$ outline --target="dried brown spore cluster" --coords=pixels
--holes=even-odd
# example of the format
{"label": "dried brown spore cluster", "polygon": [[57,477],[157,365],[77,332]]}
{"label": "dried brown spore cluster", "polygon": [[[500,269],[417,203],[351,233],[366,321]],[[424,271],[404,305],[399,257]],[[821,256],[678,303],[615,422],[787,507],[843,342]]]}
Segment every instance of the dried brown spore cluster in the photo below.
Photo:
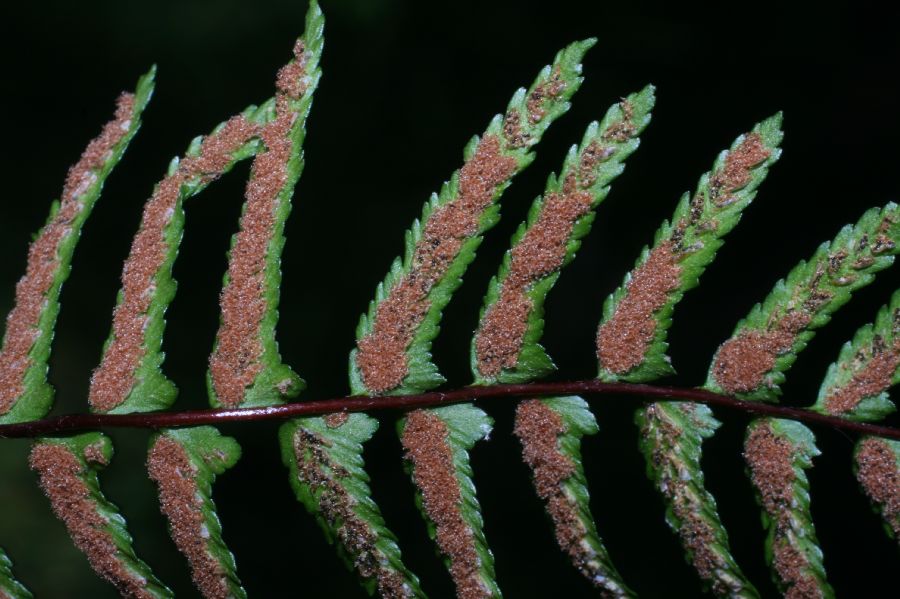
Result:
{"label": "dried brown spore cluster", "polygon": [[748,330],[725,342],[717,353],[713,368],[713,373],[716,381],[725,392],[730,394],[753,391],[764,385],[766,376],[774,367],[777,359],[792,348],[797,336],[811,320],[811,316],[803,309],[788,312],[785,316],[771,323],[766,331]]}
{"label": "dried brown spore cluster", "polygon": [[557,99],[566,88],[566,83],[562,76],[560,67],[556,67],[552,72],[549,78],[537,85],[529,95],[526,104],[526,108],[529,120],[532,124],[537,124],[546,116],[546,112],[543,107],[546,101]]}
{"label": "dried brown spore cluster", "polygon": [[895,456],[891,449],[884,441],[874,438],[867,438],[862,441],[856,456],[858,471],[857,476],[860,483],[871,499],[881,507],[884,518],[888,522],[896,536],[900,537],[900,475]]}
{"label": "dried brown spore cluster", "polygon": [[176,440],[164,435],[158,438],[149,451],[147,463],[149,475],[158,484],[161,509],[169,522],[173,540],[180,551],[186,556],[191,567],[194,583],[206,599],[226,599],[231,596],[225,573],[221,565],[209,551],[208,544],[209,536],[202,513],[203,501],[198,490],[196,479],[198,473],[185,450]]}
{"label": "dried brown spore cluster", "polygon": [[576,221],[590,211],[593,200],[593,194],[578,188],[574,175],[570,175],[565,181],[561,192],[547,194],[539,217],[511,252],[510,268],[502,283],[499,297],[489,309],[476,336],[476,352],[479,371],[485,376],[497,377],[504,368],[513,368],[517,363],[527,329],[527,319],[533,308],[533,302],[527,294],[533,284],[560,268],[566,255],[566,248]]}
{"label": "dried brown spore cluster", "polygon": [[217,398],[222,405],[229,408],[236,407],[243,402],[245,389],[251,386],[263,368],[261,360],[264,351],[260,337],[260,327],[268,307],[266,295],[266,260],[270,245],[276,233],[276,215],[288,175],[287,165],[291,158],[293,146],[290,134],[298,114],[289,105],[305,92],[305,46],[299,41],[295,47],[295,60],[281,69],[277,78],[276,118],[260,129],[259,135],[267,149],[255,157],[245,194],[246,202],[230,257],[227,282],[220,297],[221,322],[214,351],[210,358],[210,372]]}
{"label": "dried brown spore cluster", "polygon": [[409,272],[398,281],[385,299],[378,305],[372,325],[372,332],[359,341],[356,362],[367,390],[372,393],[387,392],[399,386],[408,373],[408,360],[406,351],[430,306],[428,295],[432,289],[444,276],[458,255],[463,243],[478,232],[479,222],[484,211],[491,203],[496,189],[513,175],[517,167],[516,159],[502,154],[500,141],[495,135],[486,135],[479,143],[475,153],[459,172],[457,197],[436,209],[425,223],[423,234],[415,248]]}
{"label": "dried brown spore cluster", "polygon": [[130,571],[122,561],[115,542],[105,527],[108,523],[107,519],[99,513],[91,497],[89,488],[82,479],[83,471],[81,460],[67,448],[61,445],[48,443],[37,443],[30,454],[30,467],[39,474],[42,488],[49,499],[54,512],[64,523],[75,544],[86,556],[94,570],[102,577],[114,585],[123,596],[139,599],[152,599],[153,595],[146,587],[146,580]]}
{"label": "dried brown spore cluster", "polygon": [[197,156],[184,158],[175,171],[160,182],[145,205],[139,230],[135,236],[122,273],[122,300],[114,310],[112,341],[104,353],[103,360],[92,376],[89,397],[92,409],[99,412],[107,412],[122,404],[127,398],[134,384],[134,376],[146,351],[144,344],[144,334],[156,284],[156,278],[167,258],[169,247],[166,240],[167,230],[177,210],[182,186],[198,177],[203,181],[211,181],[218,177],[231,161],[232,154],[257,133],[258,127],[240,115],[228,120],[222,129],[204,139]]}
{"label": "dried brown spore cluster", "polygon": [[459,483],[455,475],[452,449],[449,444],[449,432],[445,423],[437,415],[425,410],[417,410],[408,414],[401,441],[406,452],[405,456],[413,465],[413,478],[422,495],[424,509],[435,526],[435,539],[440,551],[450,560],[450,571],[459,599],[486,599],[492,595],[480,578],[480,562],[473,532],[463,518],[461,510],[462,501]]}
{"label": "dried brown spore cluster", "polygon": [[710,178],[708,185],[710,198],[717,207],[722,207],[729,204],[733,201],[731,194],[749,184],[751,170],[771,155],[771,150],[766,147],[762,139],[758,133],[752,132],[745,135],[739,146],[727,154],[723,167],[715,172]]}
{"label": "dried brown spore cluster", "polygon": [[624,99],[618,104],[622,112],[622,117],[603,132],[602,137],[605,141],[612,141],[623,142],[633,137],[636,127],[633,121],[634,112],[633,105],[627,100]]}
{"label": "dried brown spore cluster", "polygon": [[678,262],[678,255],[671,242],[663,242],[650,252],[643,264],[634,270],[626,286],[625,294],[619,302],[612,317],[598,328],[596,340],[598,361],[601,367],[615,374],[624,374],[640,365],[657,330],[655,315],[668,301],[669,294],[678,289],[681,283],[681,268]]}
{"label": "dried brown spore cluster", "polygon": [[[714,593],[718,596],[725,596],[733,591],[717,573],[727,569],[727,564],[714,548],[718,541],[713,527],[695,512],[695,502],[696,490],[691,487],[690,480],[682,477],[684,466],[680,461],[680,455],[672,450],[680,445],[683,431],[665,415],[662,406],[652,404],[645,409],[645,423],[641,430],[644,438],[654,438],[651,459],[654,468],[658,473],[660,491],[666,498],[679,524],[677,531],[683,545],[691,554],[692,562],[700,577],[711,584]],[[683,408],[685,412],[693,412],[695,406],[686,404]]]}
{"label": "dried brown spore cluster", "polygon": [[85,206],[78,200],[97,180],[97,173],[109,158],[115,147],[128,132],[134,112],[134,95],[124,92],[118,99],[114,117],[103,128],[99,136],[90,142],[75,165],[69,170],[57,212],[49,223],[45,225],[29,248],[25,275],[17,282],[14,306],[7,317],[2,351],[0,355],[0,415],[8,413],[24,392],[24,377],[33,363],[29,353],[40,335],[39,324],[46,305],[46,294],[50,292],[61,265],[58,254],[60,246],[71,232],[71,224]]}
{"label": "dried brown spore cluster", "polygon": [[854,373],[850,380],[842,386],[831,390],[826,397],[825,404],[826,411],[833,415],[845,414],[854,410],[864,399],[876,396],[890,387],[897,368],[900,363],[900,341],[895,341],[891,347],[886,346],[882,337],[876,335],[868,362],[861,369]]}
{"label": "dried brown spore cluster", "polygon": [[375,579],[379,595],[387,599],[406,599],[415,596],[400,574],[388,567],[386,558],[376,546],[377,539],[368,524],[355,513],[356,502],[339,480],[350,476],[348,471],[329,457],[327,449],[330,443],[321,436],[298,427],[293,439],[293,448],[300,480],[309,486],[312,495],[317,498],[319,509],[318,513],[336,533],[339,542],[353,558],[354,566],[362,578]]}
{"label": "dried brown spore cluster", "polygon": [[[539,400],[527,400],[519,404],[516,411],[514,432],[522,443],[524,460],[532,470],[537,493],[546,503],[548,513],[553,523],[556,539],[561,549],[569,555],[576,568],[597,587],[603,590],[606,577],[597,560],[597,555],[584,540],[588,532],[573,498],[568,495],[563,485],[575,473],[575,467],[570,458],[559,450],[559,437],[567,432],[567,427],[558,413]],[[609,597],[620,596],[620,589],[606,589]]]}
{"label": "dried brown spore cluster", "polygon": [[821,596],[821,591],[813,576],[807,573],[808,561],[790,542],[793,496],[793,487],[796,477],[793,465],[796,449],[790,441],[775,434],[767,424],[754,426],[745,442],[744,455],[750,469],[751,479],[760,497],[764,509],[775,524],[773,544],[773,567],[787,589],[785,596],[798,599]]}
{"label": "dried brown spore cluster", "polygon": [[324,417],[324,421],[329,428],[338,428],[344,424],[348,420],[349,416],[349,412],[337,412],[329,414]]}
{"label": "dried brown spore cluster", "polygon": [[504,115],[503,126],[503,134],[508,147],[517,149],[525,147],[530,144],[532,137],[522,131],[522,118],[519,112],[513,109],[509,111]]}

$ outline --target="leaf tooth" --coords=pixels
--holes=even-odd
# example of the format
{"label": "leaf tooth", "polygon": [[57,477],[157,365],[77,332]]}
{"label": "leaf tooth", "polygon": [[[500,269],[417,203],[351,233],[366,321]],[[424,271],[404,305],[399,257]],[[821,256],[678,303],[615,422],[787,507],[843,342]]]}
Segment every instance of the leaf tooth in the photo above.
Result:
{"label": "leaf tooth", "polygon": [[32,593],[21,583],[15,578],[12,572],[12,562],[2,548],[0,548],[0,596],[7,596],[11,599],[33,599]]}
{"label": "leaf tooth", "polygon": [[678,203],[671,222],[664,222],[657,232],[652,247],[644,249],[635,266],[623,283],[604,303],[602,319],[597,332],[598,378],[609,381],[646,382],[675,372],[667,353],[667,334],[674,308],[686,292],[698,284],[699,278],[713,259],[724,238],[738,223],[742,212],[752,201],[769,168],[780,156],[782,114],[778,113],[756,125],[751,131],[738,137],[727,151],[723,151],[715,161],[712,170],[701,177],[694,195],[685,194]]}
{"label": "leaf tooth", "polygon": [[774,401],[780,392],[778,385],[784,380],[784,375],[814,335],[814,331],[829,322],[831,315],[847,302],[855,291],[871,283],[877,273],[891,265],[900,247],[900,207],[891,203],[880,209],[874,208],[865,212],[856,225],[844,227],[830,243],[823,243],[808,262],[802,262],[791,271],[786,278],[778,282],[762,304],[757,304],[746,318],[739,322],[731,338],[720,346],[711,364],[705,388],[711,391],[735,395],[748,400]]}
{"label": "leaf tooth", "polygon": [[484,232],[495,224],[499,217],[498,200],[515,175],[533,160],[530,150],[540,139],[547,127],[569,108],[568,100],[580,86],[580,60],[593,40],[573,43],[558,53],[553,64],[543,69],[530,89],[516,91],[504,117],[495,116],[481,138],[474,137],[464,152],[465,163],[441,189],[440,194],[425,205],[421,220],[415,222],[408,236],[400,273],[391,270],[381,289],[384,297],[376,299],[358,330],[357,346],[350,355],[351,383],[353,394],[404,394],[425,391],[444,381],[430,357],[431,342],[437,334],[442,311],[459,285]]}
{"label": "leaf tooth", "polygon": [[835,593],[826,580],[821,550],[817,540],[810,510],[809,483],[804,470],[812,467],[812,458],[819,455],[812,432],[802,424],[795,421],[767,418],[754,420],[749,426],[744,446],[744,454],[752,482],[763,510],[763,522],[768,534],[766,540],[766,557],[772,571],[772,577],[781,592],[787,596],[831,598]]}

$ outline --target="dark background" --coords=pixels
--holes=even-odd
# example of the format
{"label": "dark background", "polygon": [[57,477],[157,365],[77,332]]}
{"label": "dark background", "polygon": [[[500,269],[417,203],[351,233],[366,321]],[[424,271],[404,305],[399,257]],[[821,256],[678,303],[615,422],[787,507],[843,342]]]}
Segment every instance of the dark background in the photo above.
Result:
{"label": "dark background", "polygon": [[[550,129],[532,165],[504,196],[504,220],[488,236],[445,318],[434,356],[453,386],[468,384],[468,343],[482,295],[515,227],[570,144],[618,98],[652,81],[658,88],[658,106],[643,142],[601,209],[593,232],[547,302],[546,346],[559,365],[558,380],[594,375],[593,337],[603,299],[617,286],[663,218],[734,137],[777,110],[785,111],[784,155],[702,282],[679,306],[669,337],[679,385],[701,384],[714,349],[781,275],[867,208],[898,199],[898,11],[863,2],[809,8],[733,2],[702,8],[676,3],[664,8],[636,3],[323,1],[327,18],[324,74],[308,127],[306,172],[298,185],[283,265],[280,341],[284,359],[310,383],[303,400],[346,394],[346,367],[357,321],[423,202],[461,164],[461,149],[565,43],[591,35],[600,39],[583,64],[586,80],[569,113]],[[31,233],[41,225],[70,165],[112,112],[114,98],[154,62],[159,64],[158,86],[139,135],[110,179],[78,249],[63,301],[50,377],[59,391],[55,414],[84,410],[88,380],[108,331],[120,269],[152,185],[193,137],[272,93],[274,76],[303,27],[305,2],[159,1],[15,3],[6,7],[0,30],[4,124],[4,196],[0,243],[0,311],[8,310]],[[353,574],[347,573],[291,493],[276,442],[276,422],[222,427],[240,440],[246,456],[216,484],[215,500],[244,583],[252,596],[362,597]],[[694,597],[701,590],[662,518],[662,505],[643,472],[631,402],[605,398],[593,402],[602,433],[585,441],[584,460],[599,528],[626,582],[647,597]],[[495,434],[473,451],[472,459],[500,585],[510,598],[594,596],[557,549],[511,435],[512,405],[485,405],[496,421]],[[188,205],[185,237],[175,271],[180,291],[168,314],[165,370],[182,389],[176,409],[205,406],[204,372],[218,318],[217,296],[249,166],[245,164]],[[832,583],[842,596],[876,597],[896,583],[897,551],[858,490],[851,472],[852,437],[817,427],[821,455],[810,473],[814,515]],[[0,541],[15,561],[17,575],[41,597],[113,597],[112,587],[94,577],[51,513],[26,466],[27,441],[3,441],[0,453]],[[104,476],[104,488],[128,518],[138,552],[179,595],[193,596],[188,569],[168,537],[143,465],[148,431],[113,431],[118,456]],[[739,562],[767,597],[775,594],[762,557],[763,532],[739,451],[747,416],[719,410],[723,428],[705,447],[705,469]],[[401,542],[404,557],[433,598],[452,596],[452,589],[414,507],[390,415],[365,453],[377,500]],[[809,405],[840,346],[898,287],[897,272],[887,272],[832,320],[798,361],[784,386],[786,404]]]}

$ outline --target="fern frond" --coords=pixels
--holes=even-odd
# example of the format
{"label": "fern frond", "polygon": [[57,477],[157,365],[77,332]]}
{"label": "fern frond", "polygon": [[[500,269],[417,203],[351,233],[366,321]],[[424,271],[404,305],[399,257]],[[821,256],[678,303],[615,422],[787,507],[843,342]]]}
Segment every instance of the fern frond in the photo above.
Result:
{"label": "fern frond", "polygon": [[12,572],[12,562],[1,547],[0,550],[0,596],[7,597],[10,599],[33,599],[32,593],[21,583],[15,578]]}
{"label": "fern frond", "polygon": [[537,493],[546,504],[546,510],[553,524],[557,542],[579,571],[601,592],[601,596],[611,598],[623,598],[636,596],[626,586],[614,566],[598,534],[589,506],[589,495],[581,458],[581,437],[600,431],[595,419],[583,398],[572,396],[523,401],[517,406],[514,432],[523,445],[523,458],[532,470]]}
{"label": "fern frond", "polygon": [[724,242],[722,238],[736,226],[744,209],[752,202],[771,165],[781,156],[779,146],[783,138],[780,113],[756,125],[752,131],[737,138],[728,151],[723,151],[716,160],[711,171],[701,177],[692,199],[687,193],[680,200],[670,223],[665,221],[655,235],[653,246],[643,250],[634,269],[627,275],[624,282],[604,303],[602,319],[597,334],[597,355],[599,363],[599,378],[608,381],[646,382],[675,372],[667,355],[667,332],[675,305],[682,299],[684,293],[697,285],[700,277]]}
{"label": "fern frond", "polygon": [[865,213],[856,225],[844,227],[832,242],[823,243],[808,262],[802,262],[777,284],[762,304],[757,304],[746,318],[739,322],[731,338],[720,346],[711,364],[705,388],[714,392],[736,395],[745,400],[775,401],[780,393],[779,385],[784,379],[784,373],[813,336],[814,330],[828,323],[832,314],[849,300],[854,291],[872,282],[876,273],[891,265],[900,244],[900,208],[893,202],[881,209],[873,208]]}
{"label": "fern frond", "polygon": [[369,440],[377,428],[377,420],[361,414],[337,414],[322,418],[295,419],[280,427],[279,435],[283,461],[289,471],[289,480],[297,498],[316,519],[329,542],[335,545],[338,553],[350,568],[357,572],[369,593],[378,592],[382,597],[401,598],[424,597],[416,577],[404,565],[394,536],[386,526],[377,505],[372,499],[362,456],[362,444]]}
{"label": "fern frond", "polygon": [[76,546],[82,551],[97,574],[114,585],[122,595],[128,597],[160,599],[174,597],[173,593],[154,577],[149,567],[136,556],[132,547],[132,540],[117,507],[105,498],[99,486],[98,471],[107,465],[112,458],[113,448],[110,439],[101,433],[87,433],[73,437],[38,440],[32,449],[29,466],[39,474],[42,488],[50,500],[54,512],[64,523]]}
{"label": "fern frond", "polygon": [[900,382],[900,290],[892,295],[890,302],[879,310],[875,321],[860,328],[851,340],[843,346],[837,361],[831,364],[812,410],[825,414],[838,415],[852,420],[869,421],[879,420],[895,410],[895,406],[888,398],[886,390]]}
{"label": "fern frond", "polygon": [[885,530],[890,537],[900,541],[900,441],[868,436],[858,440],[854,453],[854,470],[860,485],[872,503],[874,510],[883,517]]}
{"label": "fern frond", "polygon": [[254,159],[240,223],[240,231],[233,236],[221,299],[221,322],[212,354],[207,379],[211,406],[216,407],[252,407],[282,403],[302,390],[304,383],[287,365],[282,364],[275,336],[281,278],[280,261],[285,241],[284,226],[291,209],[291,197],[304,165],[302,147],[305,137],[305,124],[321,74],[319,62],[323,45],[324,17],[317,3],[312,1],[307,15],[305,32],[294,48],[294,59],[279,72],[273,117],[258,133],[265,147]]}
{"label": "fern frond", "polygon": [[550,373],[556,368],[539,342],[543,332],[543,306],[546,296],[557,280],[561,269],[574,258],[582,237],[588,234],[595,215],[594,211],[609,193],[609,185],[624,169],[624,162],[638,147],[640,134],[649,123],[655,99],[653,86],[649,86],[640,92],[632,94],[610,108],[600,123],[594,122],[587,129],[579,146],[570,149],[558,176],[552,174],[549,178],[543,196],[536,199],[530,209],[527,221],[521,224],[514,236],[497,275],[491,280],[482,308],[478,327],[471,344],[471,367],[476,384],[529,382]]}
{"label": "fern frond", "polygon": [[222,539],[222,530],[211,496],[214,479],[237,462],[242,451],[234,438],[222,436],[215,428],[206,426],[164,431],[151,438],[147,464],[149,475],[158,484],[161,508],[169,523],[172,538],[190,564],[195,585],[206,599],[223,597],[244,598],[246,594],[237,576],[234,558]]}
{"label": "fern frond", "polygon": [[794,421],[769,418],[756,419],[748,428],[744,450],[751,480],[757,493],[757,498],[763,510],[762,522],[767,531],[766,546],[766,559],[772,570],[773,579],[781,592],[788,596],[833,598],[835,593],[826,580],[822,558],[810,512],[809,482],[804,471],[812,466],[812,458],[820,454],[816,447],[814,434],[804,425]]}
{"label": "fern frond", "polygon": [[706,405],[681,402],[657,402],[636,412],[636,422],[640,428],[640,447],[645,457],[648,477],[654,482],[666,501],[666,521],[679,536],[689,561],[697,571],[703,583],[719,597],[758,599],[759,595],[755,588],[742,572],[730,552],[727,533],[719,518],[715,499],[705,488],[701,460],[703,440],[712,436],[720,424]]}
{"label": "fern frond", "polygon": [[101,193],[104,182],[121,158],[140,126],[142,113],[154,90],[155,67],[139,79],[134,93],[123,93],[118,100],[114,118],[105,125],[100,135],[89,143],[77,163],[69,170],[60,200],[53,202],[47,222],[37,234],[29,249],[26,272],[16,287],[15,305],[8,315],[0,358],[0,424],[28,421],[41,418],[49,412],[55,391],[46,379],[53,334],[60,306],[59,299],[61,289],[71,270],[71,261],[83,227]]}
{"label": "fern frond", "polygon": [[426,391],[445,381],[431,361],[430,346],[437,333],[442,311],[461,282],[461,277],[472,260],[484,232],[499,220],[498,199],[513,177],[530,163],[534,156],[529,150],[554,120],[568,110],[569,100],[581,84],[581,58],[595,40],[575,42],[558,53],[552,65],[544,68],[528,92],[522,88],[513,96],[504,118],[496,115],[481,138],[474,137],[464,150],[465,163],[424,207],[421,219],[414,222],[406,236],[404,259],[395,260],[385,280],[377,287],[375,297],[357,328],[357,346],[350,355],[351,389],[354,394],[407,394]]}

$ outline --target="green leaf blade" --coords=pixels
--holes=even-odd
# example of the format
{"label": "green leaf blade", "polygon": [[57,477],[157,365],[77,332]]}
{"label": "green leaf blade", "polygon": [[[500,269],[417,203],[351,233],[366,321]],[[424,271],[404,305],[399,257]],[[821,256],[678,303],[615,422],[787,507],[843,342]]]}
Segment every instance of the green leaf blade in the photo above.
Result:
{"label": "green leaf blade", "polygon": [[701,177],[694,195],[684,195],[677,206],[671,222],[664,222],[656,234],[652,248],[645,248],[633,269],[620,287],[606,299],[597,335],[598,378],[606,381],[646,382],[674,373],[667,351],[667,333],[675,306],[687,291],[698,285],[699,278],[714,258],[725,237],[738,223],[743,210],[752,202],[771,165],[780,157],[780,144],[783,138],[780,113],[760,122],[748,133],[737,138],[729,149],[718,156],[711,171]]}
{"label": "green leaf blade", "polygon": [[389,597],[425,597],[414,574],[405,567],[394,535],[386,526],[377,504],[372,499],[362,454],[363,444],[371,438],[378,426],[378,421],[362,413],[294,419],[281,427],[279,434],[283,462],[288,467],[290,483],[298,499],[319,524],[328,542],[335,545],[339,555],[350,569],[357,572],[366,591]]}
{"label": "green leaf blade", "polygon": [[233,438],[222,436],[215,428],[206,426],[162,431],[151,438],[148,459],[148,472],[158,487],[161,508],[168,521],[172,539],[190,563],[194,583],[203,596],[209,598],[226,596],[242,599],[247,596],[237,575],[235,560],[222,538],[222,528],[212,498],[212,486],[216,476],[234,465],[240,457],[241,448]]}
{"label": "green leaf blade", "polygon": [[799,422],[762,417],[750,423],[745,441],[744,452],[750,477],[756,491],[759,504],[763,507],[762,520],[767,532],[765,553],[776,585],[785,596],[814,596],[826,598],[834,598],[834,591],[826,580],[822,553],[817,540],[810,510],[809,482],[804,470],[812,468],[812,459],[819,454],[812,431]]}
{"label": "green leaf blade", "polygon": [[900,291],[893,294],[888,304],[880,309],[874,322],[859,329],[851,340],[842,347],[837,361],[830,365],[819,392],[816,404],[810,409],[823,414],[836,415],[858,421],[878,421],[897,409],[888,397],[887,390],[900,382]]}
{"label": "green leaf blade", "polygon": [[476,443],[489,435],[494,422],[483,411],[471,404],[460,404],[427,410],[415,410],[397,423],[397,430],[405,450],[405,465],[417,488],[416,503],[428,525],[429,536],[433,539],[455,584],[459,596],[503,597],[496,581],[492,555],[483,531],[483,520],[474,484],[469,451]]}
{"label": "green leaf blade", "polygon": [[499,218],[498,200],[515,175],[533,160],[532,148],[552,122],[568,110],[570,98],[580,86],[581,59],[594,40],[573,43],[558,53],[552,65],[544,68],[529,91],[519,90],[510,102],[505,117],[495,116],[481,138],[474,137],[464,152],[465,163],[424,207],[422,215],[407,232],[404,257],[395,261],[357,328],[357,347],[350,355],[351,390],[355,394],[407,394],[426,391],[445,381],[431,361],[430,344],[437,334],[442,311],[457,288],[484,234]]}
{"label": "green leaf blade", "polygon": [[523,458],[532,470],[534,482],[539,496],[544,502],[558,543],[562,551],[567,554],[578,571],[606,597],[626,598],[636,596],[625,584],[614,566],[598,533],[589,506],[589,494],[581,459],[581,440],[584,435],[595,434],[599,431],[595,418],[582,398],[572,396],[523,401],[517,406],[515,432],[523,447]]}
{"label": "green leaf blade", "polygon": [[65,524],[75,544],[86,556],[92,567],[98,575],[113,584],[122,595],[158,599],[169,599],[175,595],[153,575],[148,566],[135,555],[126,525],[116,506],[107,500],[100,489],[98,471],[107,465],[112,457],[112,442],[102,433],[86,433],[73,437],[38,440],[33,447],[30,459],[31,468],[38,472],[43,490],[50,500],[55,513]]}
{"label": "green leaf blade", "polygon": [[682,542],[687,560],[697,571],[704,585],[719,597],[758,599],[760,595],[732,557],[726,531],[719,517],[715,499],[706,489],[700,461],[703,441],[713,435],[720,424],[706,405],[681,402],[657,402],[636,412],[636,421],[641,430],[640,447],[645,456],[648,476],[666,500],[666,521]]}
{"label": "green leaf blade", "polygon": [[589,233],[596,209],[609,193],[610,184],[624,169],[624,162],[638,147],[640,134],[649,123],[655,99],[653,86],[647,86],[644,90],[630,95],[609,109],[601,123],[594,122],[588,128],[580,144],[569,151],[559,175],[550,177],[543,195],[535,200],[525,221],[515,234],[497,275],[491,280],[471,349],[471,367],[476,384],[528,382],[550,373],[556,367],[539,342],[543,331],[543,304],[561,269],[573,259],[583,237]]}
{"label": "green leaf blade", "polygon": [[29,256],[25,274],[17,286],[16,303],[9,315],[0,353],[0,376],[5,381],[0,390],[0,424],[30,421],[45,416],[52,406],[54,391],[47,378],[53,335],[60,307],[59,299],[63,285],[70,273],[72,260],[82,229],[100,196],[105,181],[119,161],[140,127],[142,114],[152,96],[155,78],[155,67],[138,80],[135,92],[120,95],[114,119],[106,124],[99,136],[90,142],[78,162],[70,169],[60,201],[54,201],[46,224],[36,235],[29,249]]}
{"label": "green leaf blade", "polygon": [[893,202],[881,209],[873,208],[865,213],[855,226],[845,226],[832,242],[822,243],[809,262],[802,262],[780,281],[762,303],[755,306],[747,317],[739,322],[731,338],[720,346],[712,362],[704,388],[713,392],[736,395],[742,399],[757,401],[775,401],[780,393],[779,385],[784,379],[784,375],[814,335],[814,331],[828,323],[832,314],[850,299],[853,292],[871,283],[877,273],[891,265],[900,245],[900,208]]}
{"label": "green leaf blade", "polygon": [[32,593],[21,583],[15,578],[12,572],[12,562],[2,548],[0,548],[0,596],[10,597],[8,599],[33,599]]}
{"label": "green leaf blade", "polygon": [[228,269],[223,278],[220,322],[207,373],[207,385],[212,407],[256,407],[280,404],[297,395],[305,386],[304,381],[282,362],[276,339],[281,278],[281,257],[285,242],[284,227],[291,210],[292,194],[304,168],[303,145],[306,133],[306,123],[322,73],[319,64],[323,45],[324,17],[316,2],[311,2],[307,15],[305,32],[295,45],[293,59],[279,72],[272,119],[257,133],[265,148],[254,157],[240,221],[240,230],[232,237]]}

